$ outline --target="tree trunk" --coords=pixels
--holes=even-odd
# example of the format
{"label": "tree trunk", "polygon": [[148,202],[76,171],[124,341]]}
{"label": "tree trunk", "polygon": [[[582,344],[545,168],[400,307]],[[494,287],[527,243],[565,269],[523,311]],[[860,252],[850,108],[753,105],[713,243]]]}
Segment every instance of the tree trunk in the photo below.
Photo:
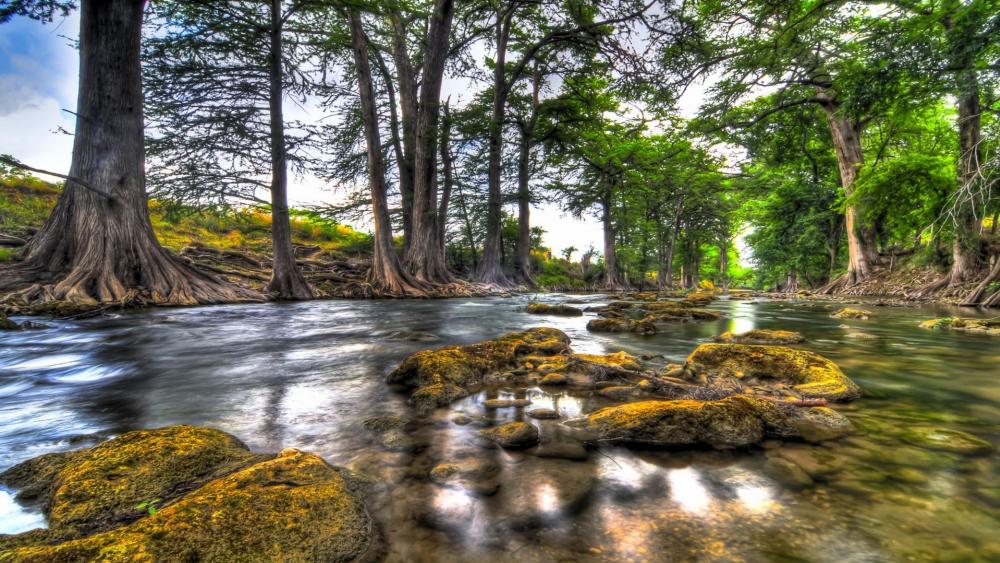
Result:
{"label": "tree trunk", "polygon": [[448,52],[450,31],[454,12],[454,0],[436,0],[429,24],[420,91],[419,114],[416,125],[415,137],[414,192],[412,216],[412,236],[406,257],[407,264],[417,280],[424,283],[438,284],[451,282],[451,276],[447,270],[444,255],[438,242],[437,214],[435,182],[440,98],[445,64]]}
{"label": "tree trunk", "polygon": [[412,238],[416,137],[416,127],[418,116],[418,95],[415,71],[406,46],[406,31],[401,14],[393,7],[389,12],[390,25],[392,29],[392,45],[391,50],[394,64],[396,69],[402,119],[402,158],[397,159],[399,171],[399,185],[402,203],[404,251],[408,250]]}
{"label": "tree trunk", "polygon": [[443,184],[441,191],[441,199],[438,212],[438,239],[443,255],[445,251],[446,241],[448,212],[453,186],[453,164],[450,149],[451,118],[448,103],[443,106],[444,117],[441,135],[440,146],[442,165]]}
{"label": "tree trunk", "polygon": [[530,202],[531,198],[529,182],[530,176],[531,133],[526,128],[522,129],[519,147],[518,174],[518,191],[517,196],[518,210],[517,264],[522,282],[530,286],[534,286],[535,282],[532,275],[530,259]]}
{"label": "tree trunk", "polygon": [[498,13],[495,28],[496,61],[494,65],[493,102],[488,138],[488,185],[486,235],[483,256],[475,275],[476,281],[499,285],[511,285],[503,271],[502,224],[501,158],[503,145],[502,137],[508,90],[505,75],[505,60],[509,29],[509,20]]}
{"label": "tree trunk", "polygon": [[368,54],[368,43],[362,27],[360,16],[351,10],[348,15],[355,65],[358,81],[367,152],[368,178],[374,221],[374,234],[371,281],[380,290],[390,294],[422,296],[426,294],[402,269],[396,256],[393,242],[391,221],[389,215],[376,105]]}
{"label": "tree trunk", "polygon": [[728,241],[727,241],[719,245],[720,257],[720,281],[724,295],[729,293],[729,284],[728,269],[729,265],[728,256]]}
{"label": "tree trunk", "polygon": [[615,248],[616,240],[616,234],[612,217],[612,205],[610,188],[606,188],[601,200],[604,249],[605,275],[604,284],[606,289],[618,289],[622,286],[620,277],[617,268],[617,264]]}
{"label": "tree trunk", "polygon": [[[144,304],[178,305],[258,300],[263,296],[197,270],[178,260],[159,245],[149,219],[145,187],[140,45],[144,1],[134,0],[83,0],[81,7],[80,34],[80,62],[76,128],[69,176],[80,181],[68,180],[49,218],[27,246],[25,261],[0,270],[0,289],[11,290],[33,284],[19,292],[18,299],[29,305],[41,307],[90,307],[101,304],[135,305]],[[102,195],[85,185],[108,194]]]}
{"label": "tree trunk", "polygon": [[269,94],[271,159],[272,175],[270,190],[271,196],[273,260],[272,276],[266,290],[277,299],[308,299],[313,297],[313,293],[296,264],[291,238],[291,231],[287,199],[287,163],[282,104],[283,100],[282,37],[282,0],[271,0],[271,11],[269,62]]}
{"label": "tree trunk", "polygon": [[461,185],[455,183],[456,193],[459,197],[459,208],[462,214],[462,218],[468,243],[471,253],[474,271],[478,265],[478,251],[475,244],[474,231],[464,195],[461,192]]}
{"label": "tree trunk", "polygon": [[[849,119],[837,115],[837,105],[831,102],[822,106],[830,128],[840,171],[841,181],[846,197],[850,198],[854,193],[855,181],[864,161],[860,137],[860,129],[856,123]],[[872,275],[874,266],[878,259],[875,229],[865,221],[857,203],[852,203],[845,209],[845,218],[849,252],[848,261],[847,285],[853,285],[863,281]]]}
{"label": "tree trunk", "polygon": [[974,70],[968,70],[955,79],[959,81],[958,102],[959,156],[958,169],[958,191],[968,190],[969,196],[968,200],[960,193],[955,203],[956,207],[955,230],[952,248],[953,261],[949,278],[949,286],[958,285],[972,278],[978,268],[980,225],[975,213],[974,185],[979,171],[981,132],[981,112],[977,79]]}

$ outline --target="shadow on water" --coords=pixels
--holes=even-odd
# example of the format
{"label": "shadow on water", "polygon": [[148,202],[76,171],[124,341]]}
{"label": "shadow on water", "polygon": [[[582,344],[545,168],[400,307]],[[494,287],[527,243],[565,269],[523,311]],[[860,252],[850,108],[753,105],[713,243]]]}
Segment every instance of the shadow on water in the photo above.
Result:
{"label": "shadow on water", "polygon": [[[530,297],[423,301],[325,301],[155,310],[76,322],[52,321],[49,329],[0,334],[0,469],[45,452],[62,450],[126,430],[184,423],[214,426],[235,434],[255,450],[272,451],[293,445],[372,477],[373,509],[389,540],[391,560],[709,560],[728,559],[837,561],[934,560],[945,554],[958,560],[1000,559],[996,456],[972,452],[983,442],[1000,445],[1000,338],[918,329],[919,320],[957,312],[941,308],[875,308],[871,321],[830,319],[830,305],[819,302],[716,302],[725,320],[671,325],[654,337],[588,334],[588,318],[538,317],[520,311]],[[680,363],[696,345],[726,330],[776,328],[800,331],[809,339],[803,347],[830,357],[866,390],[864,399],[842,408],[860,431],[855,437],[822,446],[771,443],[748,451],[635,451],[609,447],[588,451],[559,420],[530,420],[523,408],[486,410],[482,402],[489,398],[523,398],[572,419],[610,403],[586,391],[504,387],[490,388],[418,420],[401,394],[384,385],[384,375],[410,353],[430,347],[478,340],[543,324],[565,330],[579,353],[623,351],[654,357],[659,364]],[[513,420],[529,420],[541,429],[542,445],[524,452],[486,448],[477,435],[482,427]],[[19,506],[0,490],[0,533],[30,529],[41,522],[37,513]],[[411,419],[397,440],[380,443],[361,423],[376,415],[401,415]],[[437,481],[428,477],[440,463],[458,466],[458,478]],[[790,463],[802,469],[795,480],[775,469]],[[542,295],[542,300],[563,301],[566,296]]]}

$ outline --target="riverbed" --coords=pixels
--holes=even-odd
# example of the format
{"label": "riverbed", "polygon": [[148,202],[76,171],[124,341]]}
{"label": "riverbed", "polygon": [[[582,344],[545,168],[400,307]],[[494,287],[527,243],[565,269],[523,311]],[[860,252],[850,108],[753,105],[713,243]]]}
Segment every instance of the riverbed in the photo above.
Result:
{"label": "riverbed", "polygon": [[[591,334],[584,327],[593,314],[571,318],[530,315],[522,310],[528,301],[607,303],[608,297],[548,294],[500,298],[405,301],[318,301],[149,310],[80,321],[46,321],[47,329],[0,333],[0,470],[37,455],[87,445],[127,430],[181,424],[212,426],[232,433],[258,452],[297,446],[370,477],[371,508],[383,531],[391,561],[711,560],[788,561],[1000,560],[1000,471],[994,451],[1000,444],[1000,337],[919,329],[919,320],[949,315],[977,316],[973,311],[938,307],[865,307],[875,313],[870,320],[833,320],[830,302],[719,299],[709,307],[725,314],[725,320],[667,325],[657,336]],[[605,353],[623,350],[659,363],[680,363],[695,346],[723,332],[762,328],[796,330],[808,338],[801,347],[831,358],[865,391],[860,401],[838,407],[857,427],[856,435],[820,446],[771,442],[749,450],[644,451],[610,447],[582,451],[564,446],[560,420],[535,421],[551,451],[517,452],[483,448],[475,436],[483,426],[509,420],[526,420],[523,408],[483,410],[484,399],[526,396],[533,406],[559,409],[564,421],[612,403],[587,390],[492,387],[421,419],[406,404],[406,394],[385,384],[385,375],[408,354],[430,347],[468,343],[535,326],[552,326],[569,334],[576,352]],[[436,464],[486,461],[495,469],[486,488],[434,483],[428,476]],[[8,492],[0,491],[0,533],[14,533],[45,524],[36,507],[17,506]],[[362,426],[364,419],[397,414],[412,420],[395,442],[386,444]],[[802,468],[809,481],[774,474],[776,457]],[[460,413],[475,423],[455,424]]]}

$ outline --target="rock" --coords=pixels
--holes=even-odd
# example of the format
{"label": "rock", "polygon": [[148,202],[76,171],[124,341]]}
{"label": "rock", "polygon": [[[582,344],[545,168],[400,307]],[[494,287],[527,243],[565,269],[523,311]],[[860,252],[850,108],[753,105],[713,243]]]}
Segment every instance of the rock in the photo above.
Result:
{"label": "rock", "polygon": [[797,465],[785,459],[777,457],[769,457],[766,462],[763,469],[766,474],[779,483],[788,487],[795,489],[802,488],[813,484],[812,478],[802,469]]}
{"label": "rock", "polygon": [[556,329],[540,327],[465,346],[453,346],[418,352],[405,359],[388,377],[388,382],[401,384],[411,387],[420,387],[439,384],[450,384],[463,387],[480,383],[486,374],[513,366],[518,358],[531,354],[551,355],[568,352],[570,341],[564,333]]}
{"label": "rock", "polygon": [[365,429],[375,433],[383,433],[390,430],[401,427],[406,424],[406,420],[399,416],[379,416],[366,419],[361,423]]}
{"label": "rock", "polygon": [[568,305],[560,304],[530,303],[526,309],[528,313],[535,314],[562,316],[583,316],[583,310]]}
{"label": "rock", "polygon": [[603,355],[581,354],[574,354],[573,358],[585,364],[588,372],[597,375],[604,375],[609,372],[624,371],[639,371],[641,368],[637,358],[623,351],[615,353]]}
{"label": "rock", "polygon": [[714,401],[681,400],[671,401],[646,401],[605,408],[597,411],[584,419],[584,427],[595,432],[605,442],[643,445],[648,446],[671,446],[704,444],[721,447],[744,446],[760,442],[765,436],[764,416],[781,418],[780,410],[772,403],[766,400],[740,396]]}
{"label": "rock", "polygon": [[413,392],[410,398],[410,403],[414,405],[419,410],[425,412],[433,409],[439,406],[444,406],[458,399],[468,396],[468,391],[456,385],[443,383],[420,387]]}
{"label": "rock", "polygon": [[411,453],[415,452],[421,448],[421,444],[417,443],[414,438],[404,432],[400,429],[391,429],[380,435],[378,441],[380,445],[390,451]]}
{"label": "rock", "polygon": [[659,386],[648,379],[642,379],[637,383],[636,388],[643,392],[654,392],[658,390]]}
{"label": "rock", "polygon": [[451,419],[452,422],[457,425],[466,425],[472,422],[471,418],[463,414],[458,414]]}
{"label": "rock", "polygon": [[598,392],[598,394],[606,398],[622,401],[631,397],[634,391],[632,387],[617,385],[601,388]]}
{"label": "rock", "polygon": [[[34,561],[227,561],[350,560],[377,555],[377,538],[360,496],[357,482],[342,470],[330,466],[317,456],[288,448],[275,457],[252,454],[232,436],[212,429],[184,426],[127,433],[101,445],[72,453],[56,478],[48,533],[29,532],[14,548],[0,548],[0,560]],[[138,505],[155,500],[153,514]]]}
{"label": "rock", "polygon": [[21,327],[15,322],[10,320],[3,311],[0,311],[0,330],[19,330]]}
{"label": "rock", "polygon": [[602,319],[593,319],[588,322],[586,326],[587,330],[591,332],[615,333],[632,332],[643,335],[654,335],[657,331],[656,327],[650,322],[619,319],[600,318]]}
{"label": "rock", "polygon": [[845,333],[845,337],[850,338],[862,340],[875,340],[881,338],[877,335],[857,331],[853,331],[846,334]]}
{"label": "rock", "polygon": [[741,381],[752,379],[784,381],[791,384],[793,389],[804,397],[825,399],[833,401],[846,401],[858,398],[861,393],[860,388],[852,381],[831,361],[815,353],[781,346],[746,345],[738,344],[702,344],[689,355],[685,368],[687,372],[695,376],[734,378]]}
{"label": "rock", "polygon": [[389,334],[385,340],[392,341],[423,342],[434,342],[442,340],[438,336],[428,332],[418,331],[399,331]]}
{"label": "rock", "polygon": [[511,399],[510,403],[512,407],[523,407],[531,405],[532,401],[529,399]]}
{"label": "rock", "polygon": [[977,437],[965,432],[940,428],[910,427],[900,436],[905,442],[915,445],[937,450],[965,455],[983,455],[991,453],[993,449],[991,444]]}
{"label": "rock", "polygon": [[484,401],[483,406],[487,409],[491,409],[508,408],[512,406],[512,402],[510,400],[502,399],[492,399]]}
{"label": "rock", "polygon": [[948,318],[933,319],[921,322],[919,326],[922,328],[933,329],[948,329],[994,335],[1000,335],[1000,320],[995,319],[978,319],[970,318],[950,317]]}
{"label": "rock", "polygon": [[470,491],[480,496],[488,496],[496,493],[499,486],[497,478],[501,471],[501,467],[495,462],[478,458],[467,458],[460,461],[440,464],[431,469],[429,476],[431,481],[439,485],[465,489]]}
{"label": "rock", "polygon": [[714,339],[716,342],[738,344],[760,344],[781,345],[802,343],[806,340],[800,333],[791,331],[759,329],[755,329],[741,333],[726,332]]}
{"label": "rock", "polygon": [[843,437],[853,432],[853,428],[849,420],[838,412],[826,407],[799,408],[790,414],[790,423],[794,434],[807,441],[816,443]]}
{"label": "rock", "polygon": [[832,314],[831,317],[837,319],[847,319],[868,320],[872,314],[871,312],[863,310],[850,308],[843,308]]}
{"label": "rock", "polygon": [[[768,451],[767,455],[769,459],[776,457],[793,463],[815,480],[822,480],[842,471],[845,465],[844,459],[827,449],[815,446],[803,445],[786,445],[785,447]],[[858,472],[851,471],[853,476]]]}
{"label": "rock", "polygon": [[521,422],[510,422],[494,428],[482,430],[481,435],[491,441],[505,448],[524,448],[532,446],[538,443],[539,439],[539,433],[537,427],[529,423]]}
{"label": "rock", "polygon": [[568,378],[564,374],[558,373],[549,373],[543,376],[539,382],[540,385],[559,386],[566,385],[568,382]]}
{"label": "rock", "polygon": [[537,408],[539,409],[534,409],[527,412],[528,416],[532,418],[539,419],[559,419],[561,416],[558,411],[552,409],[542,408]]}
{"label": "rock", "polygon": [[541,458],[563,459],[579,461],[588,459],[589,455],[583,444],[578,442],[567,442],[561,441],[542,444],[527,452]]}

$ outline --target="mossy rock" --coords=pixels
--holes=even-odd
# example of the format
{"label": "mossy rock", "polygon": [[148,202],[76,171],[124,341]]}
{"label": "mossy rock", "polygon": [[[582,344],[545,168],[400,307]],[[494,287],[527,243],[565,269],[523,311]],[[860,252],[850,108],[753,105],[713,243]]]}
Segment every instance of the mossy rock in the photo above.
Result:
{"label": "mossy rock", "polygon": [[[260,459],[233,436],[217,430],[191,426],[174,426],[158,429],[129,432],[91,448],[65,454],[42,456],[10,469],[0,477],[0,481],[14,487],[24,487],[41,500],[49,523],[49,530],[53,537],[67,539],[102,531],[138,519],[146,513],[136,505],[157,499],[161,506],[216,477],[224,475]],[[35,479],[29,481],[24,474],[34,470],[40,471]]]}
{"label": "mossy rock", "polygon": [[511,422],[494,428],[482,430],[481,435],[487,439],[499,445],[504,448],[526,448],[536,445],[539,441],[539,433],[537,427],[529,423],[523,422]]}
{"label": "mossy rock", "polygon": [[156,512],[129,524],[81,538],[53,545],[37,545],[0,551],[0,559],[23,562],[152,561],[351,561],[374,558],[377,553],[373,524],[360,498],[357,485],[342,471],[330,466],[316,455],[286,449],[276,457],[259,462],[209,482]]}
{"label": "mossy rock", "polygon": [[3,311],[0,311],[0,330],[19,330],[20,326],[13,321],[11,321]]}
{"label": "mossy rock", "polygon": [[962,431],[939,428],[917,427],[909,427],[901,436],[905,442],[935,450],[965,455],[986,455],[993,451],[992,445],[988,442],[968,433]]}
{"label": "mossy rock", "polygon": [[849,423],[838,413],[823,413],[823,417],[811,417],[807,413],[811,408],[788,407],[766,399],[741,395],[713,401],[687,400],[651,400],[604,408],[588,416],[582,424],[605,442],[661,447],[704,445],[723,448],[747,446],[758,443],[767,438],[803,438],[797,426],[803,418],[809,417],[814,424],[819,424],[818,420],[827,420],[832,427],[825,435],[830,436],[835,433],[834,428],[849,428]]}
{"label": "mossy rock", "polygon": [[970,332],[994,335],[1000,335],[1000,320],[990,319],[980,319],[953,317],[931,319],[920,323],[920,328],[933,329],[947,329]]}
{"label": "mossy rock", "polygon": [[791,384],[795,391],[808,398],[821,398],[833,401],[846,401],[858,398],[861,394],[860,388],[852,381],[830,360],[812,352],[777,346],[733,344],[702,344],[688,356],[685,368],[688,373],[698,376],[707,375],[745,379],[750,378],[779,380]]}
{"label": "mossy rock", "polygon": [[587,330],[591,332],[606,333],[618,333],[631,332],[643,335],[654,335],[657,331],[655,325],[651,322],[643,320],[618,319],[614,318],[600,318],[590,320],[586,326]]}
{"label": "mossy rock", "polygon": [[561,304],[530,303],[525,310],[531,314],[562,316],[582,316],[584,312],[580,309],[569,305]]}
{"label": "mossy rock", "polygon": [[454,346],[418,352],[405,359],[388,377],[388,382],[417,387],[439,384],[450,384],[463,387],[479,383],[488,373],[513,366],[518,359],[529,354],[550,355],[564,353],[569,350],[570,341],[567,335],[557,329],[540,327],[465,346]]}
{"label": "mossy rock", "polygon": [[868,320],[872,314],[870,311],[851,308],[843,308],[832,314],[831,317],[837,319],[847,319]]}
{"label": "mossy rock", "polygon": [[575,354],[572,356],[595,368],[608,368],[632,371],[637,371],[641,369],[638,359],[634,356],[623,351],[614,353],[601,355],[593,354]]}
{"label": "mossy rock", "polygon": [[804,336],[797,332],[780,330],[756,329],[740,333],[726,332],[714,339],[718,343],[744,344],[782,345],[803,343],[805,340]]}
{"label": "mossy rock", "polygon": [[410,401],[418,410],[423,411],[431,410],[437,407],[447,405],[454,401],[467,396],[469,393],[463,388],[453,384],[447,383],[439,383],[420,387],[411,394]]}

